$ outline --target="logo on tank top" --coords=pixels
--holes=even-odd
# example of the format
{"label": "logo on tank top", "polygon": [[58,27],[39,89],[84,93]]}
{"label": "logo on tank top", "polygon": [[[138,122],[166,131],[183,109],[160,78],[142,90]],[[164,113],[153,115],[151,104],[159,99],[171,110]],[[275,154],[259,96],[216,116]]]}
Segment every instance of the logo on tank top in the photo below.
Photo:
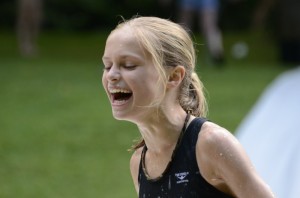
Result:
{"label": "logo on tank top", "polygon": [[175,175],[177,179],[176,183],[178,184],[182,183],[186,183],[190,181],[186,178],[189,173],[190,172],[182,172],[180,173],[175,173]]}

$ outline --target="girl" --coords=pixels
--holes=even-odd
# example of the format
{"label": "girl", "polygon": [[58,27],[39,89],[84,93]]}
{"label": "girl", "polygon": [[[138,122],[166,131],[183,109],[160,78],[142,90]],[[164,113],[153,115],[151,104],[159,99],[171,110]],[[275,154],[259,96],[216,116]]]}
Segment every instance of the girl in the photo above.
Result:
{"label": "girl", "polygon": [[107,39],[103,57],[104,69],[102,82],[111,103],[113,116],[119,120],[126,120],[136,124],[142,136],[142,141],[134,146],[134,152],[130,161],[130,167],[134,185],[139,197],[215,197],[220,198],[224,197],[263,198],[274,197],[272,193],[268,187],[257,174],[243,149],[233,135],[225,129],[204,119],[207,109],[202,83],[195,72],[196,57],[193,43],[188,33],[179,25],[168,20],[155,17],[137,17],[127,21],[122,22],[111,33]]}

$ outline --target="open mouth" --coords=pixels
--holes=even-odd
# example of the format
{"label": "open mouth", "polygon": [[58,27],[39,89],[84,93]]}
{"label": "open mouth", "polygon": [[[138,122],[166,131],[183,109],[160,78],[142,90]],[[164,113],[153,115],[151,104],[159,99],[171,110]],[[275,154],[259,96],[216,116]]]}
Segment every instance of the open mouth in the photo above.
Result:
{"label": "open mouth", "polygon": [[110,90],[110,93],[112,98],[112,102],[125,101],[129,100],[131,98],[132,94],[132,92],[128,90],[120,89],[112,89],[114,90]]}

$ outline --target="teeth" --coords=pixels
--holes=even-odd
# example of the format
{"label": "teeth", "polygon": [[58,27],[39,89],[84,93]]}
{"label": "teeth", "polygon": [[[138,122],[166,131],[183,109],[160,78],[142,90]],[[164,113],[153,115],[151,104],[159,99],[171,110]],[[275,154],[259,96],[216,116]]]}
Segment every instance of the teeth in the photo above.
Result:
{"label": "teeth", "polygon": [[113,104],[118,105],[122,105],[126,103],[128,101],[124,100],[115,100],[114,99]]}
{"label": "teeth", "polygon": [[112,89],[108,91],[111,93],[131,93],[131,91],[123,89]]}

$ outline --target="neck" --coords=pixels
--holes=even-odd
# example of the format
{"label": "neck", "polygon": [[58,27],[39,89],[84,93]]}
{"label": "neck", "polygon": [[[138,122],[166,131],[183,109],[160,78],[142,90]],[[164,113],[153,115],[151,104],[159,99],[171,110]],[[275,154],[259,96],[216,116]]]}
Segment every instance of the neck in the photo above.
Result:
{"label": "neck", "polygon": [[171,109],[169,113],[160,113],[156,116],[154,116],[147,120],[143,122],[138,124],[138,127],[147,147],[149,151],[160,153],[165,151],[169,149],[173,149],[177,142],[179,136],[182,130],[186,116],[186,112],[182,108],[172,111]]}

